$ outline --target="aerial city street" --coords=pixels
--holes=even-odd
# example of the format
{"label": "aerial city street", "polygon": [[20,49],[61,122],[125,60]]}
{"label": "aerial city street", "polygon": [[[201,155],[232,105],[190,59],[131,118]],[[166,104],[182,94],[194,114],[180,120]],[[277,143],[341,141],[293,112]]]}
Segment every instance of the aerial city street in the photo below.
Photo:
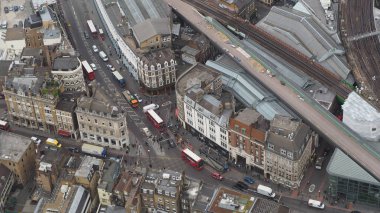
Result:
{"label": "aerial city street", "polygon": [[72,213],[76,212],[91,213],[283,213],[328,212],[376,213],[380,209],[380,0],[1,0],[0,8],[0,213]]}

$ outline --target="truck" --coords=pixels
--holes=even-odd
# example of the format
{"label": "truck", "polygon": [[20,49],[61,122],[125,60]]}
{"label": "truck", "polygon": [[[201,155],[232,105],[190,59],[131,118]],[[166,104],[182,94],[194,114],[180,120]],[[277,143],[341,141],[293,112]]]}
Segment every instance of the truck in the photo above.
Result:
{"label": "truck", "polygon": [[263,195],[270,198],[274,198],[276,195],[271,188],[260,184],[253,186],[253,190],[259,194]]}
{"label": "truck", "polygon": [[147,105],[143,107],[143,112],[145,113],[149,110],[155,110],[159,108],[159,105],[155,104],[152,103],[152,104]]}
{"label": "truck", "polygon": [[98,157],[106,158],[107,152],[105,148],[103,147],[90,144],[88,144],[84,143],[81,148],[81,151],[84,153]]}

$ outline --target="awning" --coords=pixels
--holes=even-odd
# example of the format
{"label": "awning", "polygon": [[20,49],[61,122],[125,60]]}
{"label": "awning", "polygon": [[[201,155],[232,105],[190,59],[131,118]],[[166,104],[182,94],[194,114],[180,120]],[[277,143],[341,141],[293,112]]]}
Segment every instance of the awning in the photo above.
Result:
{"label": "awning", "polygon": [[70,137],[71,135],[71,133],[63,130],[58,130],[58,134],[65,137]]}

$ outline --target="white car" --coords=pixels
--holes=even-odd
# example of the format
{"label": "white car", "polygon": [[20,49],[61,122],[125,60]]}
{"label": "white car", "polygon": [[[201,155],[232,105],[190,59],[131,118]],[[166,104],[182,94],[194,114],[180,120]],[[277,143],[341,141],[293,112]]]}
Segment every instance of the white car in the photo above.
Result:
{"label": "white car", "polygon": [[92,48],[95,53],[99,52],[99,50],[96,45],[93,45]]}
{"label": "white car", "polygon": [[41,143],[41,139],[38,138],[34,136],[31,137],[32,142],[33,142],[37,145],[39,145]]}
{"label": "white car", "polygon": [[112,66],[114,65],[109,64],[106,65],[113,73],[116,69]]}
{"label": "white car", "polygon": [[139,94],[134,94],[134,96],[138,101],[140,104],[143,100],[137,95]]}
{"label": "white car", "polygon": [[22,12],[24,10],[24,6],[22,5],[20,5],[19,8]]}
{"label": "white car", "polygon": [[309,199],[308,204],[308,206],[316,208],[323,209],[325,208],[325,205],[321,202],[317,200]]}
{"label": "white car", "polygon": [[96,71],[97,69],[96,65],[93,63],[90,64],[90,65],[93,70]]}

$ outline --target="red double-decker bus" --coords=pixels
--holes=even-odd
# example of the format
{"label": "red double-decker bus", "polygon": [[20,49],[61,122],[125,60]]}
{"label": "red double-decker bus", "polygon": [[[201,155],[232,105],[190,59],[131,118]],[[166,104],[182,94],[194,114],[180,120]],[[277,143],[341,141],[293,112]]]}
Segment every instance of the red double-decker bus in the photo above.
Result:
{"label": "red double-decker bus", "polygon": [[10,130],[10,126],[8,122],[1,120],[0,121],[0,129],[2,130],[9,131]]}
{"label": "red double-decker bus", "polygon": [[94,39],[95,38],[97,37],[97,31],[95,26],[92,20],[87,20],[87,24],[91,33]]}
{"label": "red double-decker bus", "polygon": [[91,81],[95,79],[95,74],[93,70],[89,64],[85,59],[83,62],[82,60],[82,66],[84,74],[87,79]]}
{"label": "red double-decker bus", "polygon": [[188,162],[191,166],[198,170],[202,170],[204,165],[204,162],[202,158],[201,158],[189,149],[187,148],[182,150],[182,158]]}
{"label": "red double-decker bus", "polygon": [[162,131],[166,128],[165,127],[164,123],[160,116],[158,116],[156,112],[153,110],[151,109],[146,112],[146,115],[148,119],[153,125],[154,127],[160,131]]}

